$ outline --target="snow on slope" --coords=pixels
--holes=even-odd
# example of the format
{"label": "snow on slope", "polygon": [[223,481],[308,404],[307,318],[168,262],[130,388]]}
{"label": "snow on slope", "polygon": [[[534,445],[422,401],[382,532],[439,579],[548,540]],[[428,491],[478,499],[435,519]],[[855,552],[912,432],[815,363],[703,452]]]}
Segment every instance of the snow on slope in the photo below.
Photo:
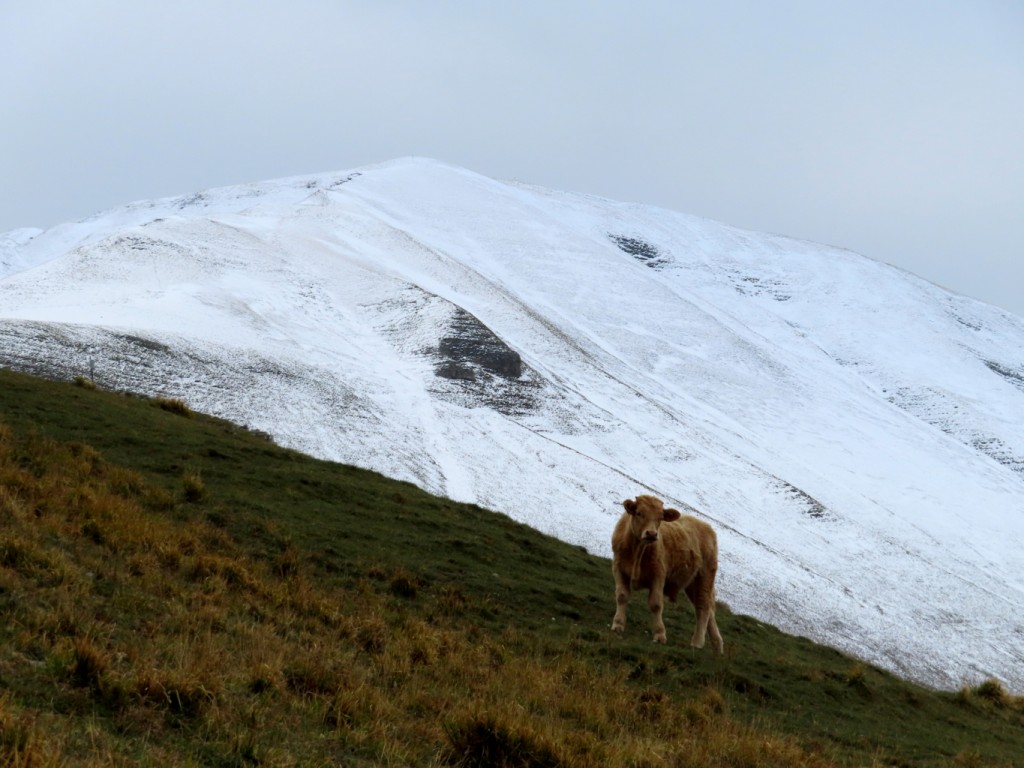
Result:
{"label": "snow on slope", "polygon": [[[1024,320],[849,252],[741,230],[660,209],[500,182],[433,161],[409,159],[344,173],[294,178],[136,204],[40,233],[23,229],[0,237],[0,364],[42,373],[93,376],[104,386],[168,395],[271,434],[282,444],[407,479],[435,492],[501,510],[544,531],[604,555],[623,498],[649,491],[711,519],[721,533],[720,597],[742,612],[831,644],[926,683],[951,689],[993,675],[1024,691],[1024,423]],[[676,618],[675,642],[683,641],[686,619]],[[647,627],[639,608],[631,632]]]}

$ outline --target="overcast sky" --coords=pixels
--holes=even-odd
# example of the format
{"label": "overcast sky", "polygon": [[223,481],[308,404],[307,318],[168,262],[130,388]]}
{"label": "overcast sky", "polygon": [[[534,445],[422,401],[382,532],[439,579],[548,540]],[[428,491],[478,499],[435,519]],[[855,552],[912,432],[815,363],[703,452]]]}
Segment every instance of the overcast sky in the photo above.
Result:
{"label": "overcast sky", "polygon": [[173,0],[0,0],[0,232],[24,226],[48,227],[124,203],[291,175],[336,171],[408,155],[432,156],[490,176],[667,207],[745,227],[842,246],[911,271],[950,289],[1024,314],[1024,3],[1019,0],[690,1],[478,0]]}

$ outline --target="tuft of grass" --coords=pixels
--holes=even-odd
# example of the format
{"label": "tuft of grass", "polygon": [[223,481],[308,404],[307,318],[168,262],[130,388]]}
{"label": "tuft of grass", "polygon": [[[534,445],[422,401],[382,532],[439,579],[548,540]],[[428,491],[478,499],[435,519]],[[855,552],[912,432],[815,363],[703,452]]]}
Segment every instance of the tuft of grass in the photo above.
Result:
{"label": "tuft of grass", "polygon": [[411,599],[417,597],[418,587],[418,579],[413,575],[400,568],[392,576],[389,583],[390,590],[393,595],[407,599]]}
{"label": "tuft of grass", "polygon": [[13,701],[12,695],[7,691],[0,695],[0,764],[14,768],[28,768],[56,766],[61,763],[54,752],[60,749],[60,739],[56,738],[51,741],[32,714],[26,712]]}
{"label": "tuft of grass", "polygon": [[1016,709],[1024,712],[1024,697],[1016,697],[1010,694],[998,679],[990,678],[967,692],[966,696],[968,700],[978,699],[1000,709]]}
{"label": "tuft of grass", "polygon": [[74,640],[72,661],[68,670],[68,677],[73,686],[100,690],[102,680],[108,673],[110,664],[106,654],[87,637],[79,637]]}
{"label": "tuft of grass", "polygon": [[204,500],[207,494],[206,486],[199,471],[188,471],[182,475],[182,483],[184,499],[186,502],[195,504]]}
{"label": "tuft of grass", "polygon": [[145,674],[138,679],[134,687],[135,694],[143,701],[164,710],[170,715],[187,718],[196,718],[207,711],[217,700],[216,683],[186,671],[177,670]]}
{"label": "tuft of grass", "polygon": [[516,720],[488,713],[470,715],[445,723],[445,729],[450,747],[443,756],[446,764],[462,768],[491,768],[495,766],[506,766],[510,768],[558,768],[568,763],[549,736],[542,733],[534,723]]}
{"label": "tuft of grass", "polygon": [[195,414],[185,401],[177,398],[157,397],[153,401],[156,406],[167,412],[187,418],[192,418]]}

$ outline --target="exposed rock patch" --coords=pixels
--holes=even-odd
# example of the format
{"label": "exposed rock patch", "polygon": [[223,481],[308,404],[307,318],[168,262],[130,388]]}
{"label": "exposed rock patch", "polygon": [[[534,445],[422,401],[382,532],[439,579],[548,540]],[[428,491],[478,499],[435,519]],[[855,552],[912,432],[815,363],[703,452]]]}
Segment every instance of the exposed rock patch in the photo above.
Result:
{"label": "exposed rock patch", "polygon": [[1024,368],[1016,370],[1010,368],[995,361],[985,360],[985,365],[991,370],[1001,376],[1014,386],[1024,391]]}
{"label": "exposed rock patch", "polygon": [[521,356],[478,319],[460,307],[455,307],[445,335],[439,339],[436,350],[432,350],[436,359],[434,370],[436,377],[453,382],[454,388],[446,387],[439,393],[470,407],[481,406],[490,407],[507,415],[521,415],[537,408],[538,384],[523,363]]}
{"label": "exposed rock patch", "polygon": [[488,372],[506,379],[515,380],[522,375],[523,369],[521,357],[475,317],[461,308],[456,309],[449,328],[449,335],[440,339],[437,352],[440,361],[435,371],[437,375],[446,378],[472,381],[476,379],[478,371]]}
{"label": "exposed rock patch", "polygon": [[820,520],[834,520],[835,516],[818,500],[801,489],[786,481],[775,477],[777,490],[796,503],[802,513],[813,519]]}
{"label": "exposed rock patch", "polygon": [[657,247],[639,238],[623,235],[609,234],[608,237],[624,252],[632,256],[645,265],[653,269],[659,269],[671,262]]}

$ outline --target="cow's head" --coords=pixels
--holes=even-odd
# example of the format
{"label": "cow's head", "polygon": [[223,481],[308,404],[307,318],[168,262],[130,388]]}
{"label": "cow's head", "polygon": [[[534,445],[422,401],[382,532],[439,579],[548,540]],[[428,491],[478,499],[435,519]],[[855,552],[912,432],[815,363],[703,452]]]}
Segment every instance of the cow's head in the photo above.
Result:
{"label": "cow's head", "polygon": [[662,501],[654,496],[642,495],[633,500],[627,500],[623,502],[625,510],[632,517],[631,528],[637,538],[646,543],[652,543],[657,541],[659,537],[659,529],[662,522],[670,522],[680,519],[680,511],[670,508],[665,508]]}

